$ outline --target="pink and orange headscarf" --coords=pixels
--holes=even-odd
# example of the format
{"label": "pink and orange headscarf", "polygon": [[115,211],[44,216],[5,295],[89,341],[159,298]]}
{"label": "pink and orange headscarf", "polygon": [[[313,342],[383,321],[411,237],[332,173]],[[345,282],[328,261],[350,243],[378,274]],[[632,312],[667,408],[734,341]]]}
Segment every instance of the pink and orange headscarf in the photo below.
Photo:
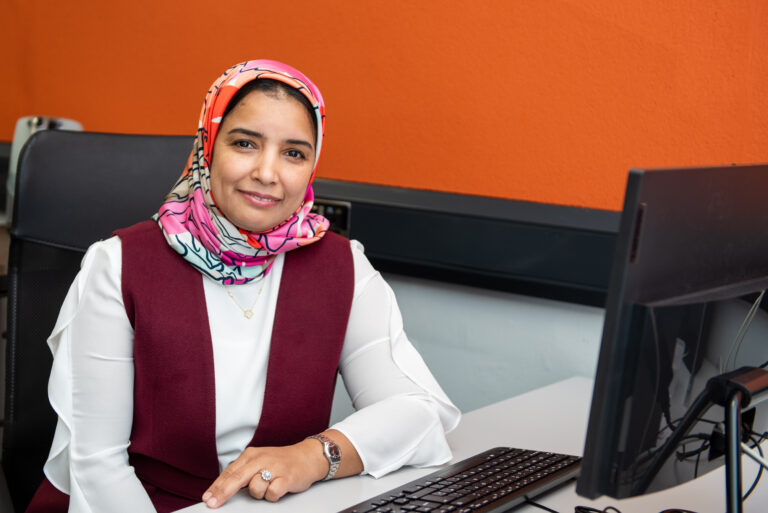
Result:
{"label": "pink and orange headscarf", "polygon": [[[238,64],[228,69],[213,83],[204,100],[196,138],[185,169],[155,216],[170,246],[188,262],[205,275],[226,285],[246,283],[267,275],[276,255],[314,242],[323,237],[329,226],[327,219],[310,212],[314,198],[312,186],[321,149],[325,123],[325,107],[320,91],[304,74],[289,66],[273,60],[254,60]],[[214,142],[225,111],[232,98],[243,85],[253,80],[266,78],[280,81],[296,89],[306,96],[313,108],[317,119],[317,137],[314,167],[302,204],[290,218],[265,232],[248,232],[232,224],[214,202],[210,187],[210,168]]]}

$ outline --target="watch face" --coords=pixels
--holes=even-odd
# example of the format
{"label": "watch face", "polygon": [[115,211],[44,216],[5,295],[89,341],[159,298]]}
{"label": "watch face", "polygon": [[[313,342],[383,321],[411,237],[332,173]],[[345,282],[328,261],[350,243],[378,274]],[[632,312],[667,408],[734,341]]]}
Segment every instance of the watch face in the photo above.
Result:
{"label": "watch face", "polygon": [[334,443],[326,445],[328,454],[331,459],[336,460],[340,459],[341,455],[341,453],[339,447]]}

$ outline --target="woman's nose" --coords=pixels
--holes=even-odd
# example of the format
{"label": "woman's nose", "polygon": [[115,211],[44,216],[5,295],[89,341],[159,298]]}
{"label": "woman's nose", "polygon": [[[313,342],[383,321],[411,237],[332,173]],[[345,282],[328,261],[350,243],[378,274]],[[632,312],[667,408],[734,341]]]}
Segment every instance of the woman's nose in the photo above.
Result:
{"label": "woman's nose", "polygon": [[277,180],[277,167],[279,163],[279,155],[277,151],[263,151],[254,164],[251,174],[252,178],[266,184],[273,183]]}

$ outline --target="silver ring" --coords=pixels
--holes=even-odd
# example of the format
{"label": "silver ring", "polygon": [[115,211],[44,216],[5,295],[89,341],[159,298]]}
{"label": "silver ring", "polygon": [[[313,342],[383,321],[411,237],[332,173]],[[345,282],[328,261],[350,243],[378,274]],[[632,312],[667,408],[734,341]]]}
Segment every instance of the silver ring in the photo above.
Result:
{"label": "silver ring", "polygon": [[261,477],[264,481],[268,482],[272,480],[273,475],[272,474],[269,470],[265,469],[261,471]]}

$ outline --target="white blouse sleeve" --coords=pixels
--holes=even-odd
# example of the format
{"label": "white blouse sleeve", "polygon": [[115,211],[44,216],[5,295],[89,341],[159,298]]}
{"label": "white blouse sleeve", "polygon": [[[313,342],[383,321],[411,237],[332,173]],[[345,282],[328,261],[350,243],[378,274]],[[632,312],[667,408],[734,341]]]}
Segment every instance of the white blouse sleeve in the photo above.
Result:
{"label": "white blouse sleeve", "polygon": [[128,461],[127,449],[132,425],[134,368],[133,363],[133,331],[124,309],[121,291],[121,250],[119,238],[114,237],[93,245],[86,253],[79,272],[67,295],[48,343],[54,357],[48,392],[51,403],[59,418],[49,458],[44,469],[46,475],[55,487],[70,495],[70,512],[155,512],[154,507]]}
{"label": "white blouse sleeve", "polygon": [[340,363],[340,370],[347,390],[357,411],[331,428],[342,432],[356,448],[364,464],[364,472],[376,477],[380,477],[405,465],[420,466],[438,465],[449,461],[452,455],[444,434],[458,426],[461,412],[452,404],[404,333],[402,318],[392,290],[367,260],[359,243],[351,241],[355,271],[355,288],[346,337]]}

